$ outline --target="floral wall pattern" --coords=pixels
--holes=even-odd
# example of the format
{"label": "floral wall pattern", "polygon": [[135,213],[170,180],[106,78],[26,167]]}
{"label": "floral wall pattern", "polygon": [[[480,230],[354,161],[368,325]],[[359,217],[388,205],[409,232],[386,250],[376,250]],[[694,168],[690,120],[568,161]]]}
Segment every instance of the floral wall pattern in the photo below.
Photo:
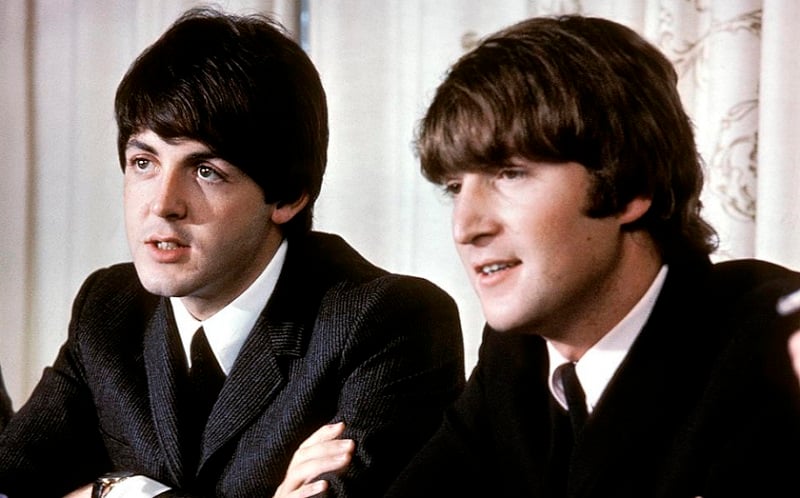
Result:
{"label": "floral wall pattern", "polygon": [[[759,196],[759,145],[761,109],[761,58],[764,9],[783,14],[786,20],[797,19],[797,11],[786,9],[787,2],[696,0],[627,1],[569,0],[542,1],[530,0],[527,4],[529,15],[554,15],[576,13],[606,17],[628,24],[658,46],[672,61],[680,78],[680,90],[688,111],[695,124],[699,151],[706,164],[706,188],[703,195],[707,217],[720,233],[720,247],[715,259],[758,256],[779,259],[783,264],[798,265],[800,257],[791,256],[798,248],[786,249],[789,241],[783,241],[780,249],[760,251],[757,235],[759,205],[770,203],[768,195]],[[469,29],[461,37],[463,50],[469,50],[483,35]],[[770,227],[761,225],[761,232],[785,230],[783,226]],[[780,209],[797,214],[797,205],[784,205]],[[797,165],[793,163],[784,167],[793,171]],[[766,29],[780,29],[770,23]],[[795,191],[800,191],[800,185],[794,184]]]}

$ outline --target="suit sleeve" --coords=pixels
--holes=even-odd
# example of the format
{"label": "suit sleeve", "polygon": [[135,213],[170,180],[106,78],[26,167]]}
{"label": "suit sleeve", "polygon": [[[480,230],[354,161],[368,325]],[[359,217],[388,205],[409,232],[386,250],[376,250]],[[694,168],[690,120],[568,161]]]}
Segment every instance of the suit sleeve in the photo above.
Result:
{"label": "suit sleeve", "polygon": [[480,442],[473,439],[480,431],[474,430],[480,416],[480,370],[476,369],[458,400],[447,410],[443,422],[432,437],[393,481],[384,497],[389,498],[461,496],[492,496],[491,490],[486,488],[482,478],[488,472],[488,468],[483,468],[476,457],[482,453]]}
{"label": "suit sleeve", "polygon": [[393,482],[385,496],[389,498],[460,496],[518,496],[518,492],[506,493],[503,480],[519,478],[519,455],[515,452],[520,440],[531,441],[542,436],[540,428],[547,426],[537,422],[547,410],[549,395],[545,381],[547,364],[541,362],[546,355],[544,341],[537,336],[497,333],[487,326],[484,330],[477,363],[462,393],[446,411],[441,425],[433,436],[413,458]]}
{"label": "suit sleeve", "polygon": [[355,330],[343,351],[341,365],[343,379],[336,418],[346,423],[345,438],[356,440],[356,450],[352,463],[344,474],[324,476],[332,483],[328,496],[372,497],[381,496],[391,481],[439,426],[444,409],[454,400],[464,385],[463,344],[456,305],[447,294],[424,280],[405,277],[385,277],[380,285],[363,294],[365,301],[358,305],[351,299],[333,298],[350,309],[341,311],[342,316],[350,316]]}
{"label": "suit sleeve", "polygon": [[[486,485],[485,477],[490,474],[492,463],[483,458],[492,459],[490,445],[486,437],[492,438],[490,417],[486,410],[503,410],[501,403],[487,407],[487,382],[492,385],[494,357],[503,357],[502,361],[508,361],[507,355],[495,353],[495,338],[487,327],[484,331],[478,361],[469,378],[463,391],[452,405],[446,410],[442,422],[435,433],[394,480],[385,496],[389,498],[459,496],[493,496],[493,490]],[[502,398],[502,386],[488,387],[497,396],[496,401]]]}
{"label": "suit sleeve", "polygon": [[68,339],[61,348],[53,365],[45,369],[41,378],[28,400],[10,421],[0,437],[0,492],[14,497],[37,496],[61,496],[91,481],[103,472],[107,459],[97,428],[97,419],[90,391],[86,385],[79,359],[77,329],[82,315],[84,300],[92,283],[89,279],[75,301]]}

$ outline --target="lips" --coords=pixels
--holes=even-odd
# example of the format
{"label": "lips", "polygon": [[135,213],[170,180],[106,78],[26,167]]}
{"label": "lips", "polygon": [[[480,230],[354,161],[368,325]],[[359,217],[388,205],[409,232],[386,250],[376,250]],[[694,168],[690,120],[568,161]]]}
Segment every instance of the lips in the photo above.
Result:
{"label": "lips", "polygon": [[176,250],[176,249],[188,247],[189,245],[181,236],[169,235],[151,235],[145,239],[145,244],[150,245],[160,250]]}
{"label": "lips", "polygon": [[179,236],[171,235],[153,235],[145,239],[145,244],[157,252],[163,254],[172,254],[187,250],[190,246],[185,239]]}
{"label": "lips", "polygon": [[169,241],[156,241],[152,243],[160,250],[175,250],[181,247],[187,247],[182,245],[175,242]]}
{"label": "lips", "polygon": [[516,266],[520,264],[519,261],[509,261],[507,262],[495,262],[478,265],[475,268],[477,273],[487,276],[492,275],[496,273]]}
{"label": "lips", "polygon": [[173,237],[155,236],[148,238],[145,242],[145,246],[150,249],[146,253],[152,261],[161,264],[173,264],[184,263],[189,260],[191,253],[191,246],[181,239]]}

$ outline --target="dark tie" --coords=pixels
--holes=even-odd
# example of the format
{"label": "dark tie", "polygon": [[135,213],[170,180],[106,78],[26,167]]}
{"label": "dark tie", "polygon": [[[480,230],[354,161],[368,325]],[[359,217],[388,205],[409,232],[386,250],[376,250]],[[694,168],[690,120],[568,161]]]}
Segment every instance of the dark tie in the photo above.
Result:
{"label": "dark tie", "polygon": [[582,429],[588,416],[587,406],[585,399],[585,395],[575,371],[575,364],[571,362],[567,362],[557,368],[557,372],[560,372],[560,376],[568,407],[569,414],[574,436],[576,438]]}
{"label": "dark tie", "polygon": [[189,372],[189,377],[192,388],[197,416],[205,422],[209,415],[225,379],[225,375],[218,363],[204,333],[204,329],[200,327],[193,336],[190,349],[191,365]]}
{"label": "dark tie", "polygon": [[575,365],[570,362],[558,366],[554,374],[554,381],[561,383],[567,402],[568,407],[567,414],[554,396],[550,395],[551,435],[551,440],[548,459],[548,465],[544,481],[545,492],[543,496],[554,497],[562,497],[567,495],[567,485],[570,473],[570,463],[574,444],[577,440],[587,416],[587,411],[584,394],[575,372]]}
{"label": "dark tie", "polygon": [[195,333],[192,339],[190,349],[191,365],[188,375],[187,410],[184,418],[185,428],[185,439],[187,458],[194,462],[198,461],[202,434],[211,411],[223,384],[225,379],[225,375],[218,363],[201,326]]}

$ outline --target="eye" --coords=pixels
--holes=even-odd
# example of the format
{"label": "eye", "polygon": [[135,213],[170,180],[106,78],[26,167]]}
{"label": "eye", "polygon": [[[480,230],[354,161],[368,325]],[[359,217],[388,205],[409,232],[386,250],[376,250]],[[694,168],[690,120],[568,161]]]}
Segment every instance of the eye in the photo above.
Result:
{"label": "eye", "polygon": [[515,167],[510,167],[499,170],[497,175],[500,179],[511,180],[515,180],[523,178],[527,175],[527,170],[523,168]]}
{"label": "eye", "polygon": [[152,162],[148,159],[140,157],[134,157],[129,160],[129,166],[133,167],[138,171],[145,171],[152,167]]}
{"label": "eye", "polygon": [[442,189],[445,195],[452,197],[457,195],[461,189],[461,182],[457,180],[451,180],[443,182]]}
{"label": "eye", "polygon": [[205,164],[197,166],[197,173],[198,177],[206,181],[213,182],[222,180],[221,176],[217,170]]}

